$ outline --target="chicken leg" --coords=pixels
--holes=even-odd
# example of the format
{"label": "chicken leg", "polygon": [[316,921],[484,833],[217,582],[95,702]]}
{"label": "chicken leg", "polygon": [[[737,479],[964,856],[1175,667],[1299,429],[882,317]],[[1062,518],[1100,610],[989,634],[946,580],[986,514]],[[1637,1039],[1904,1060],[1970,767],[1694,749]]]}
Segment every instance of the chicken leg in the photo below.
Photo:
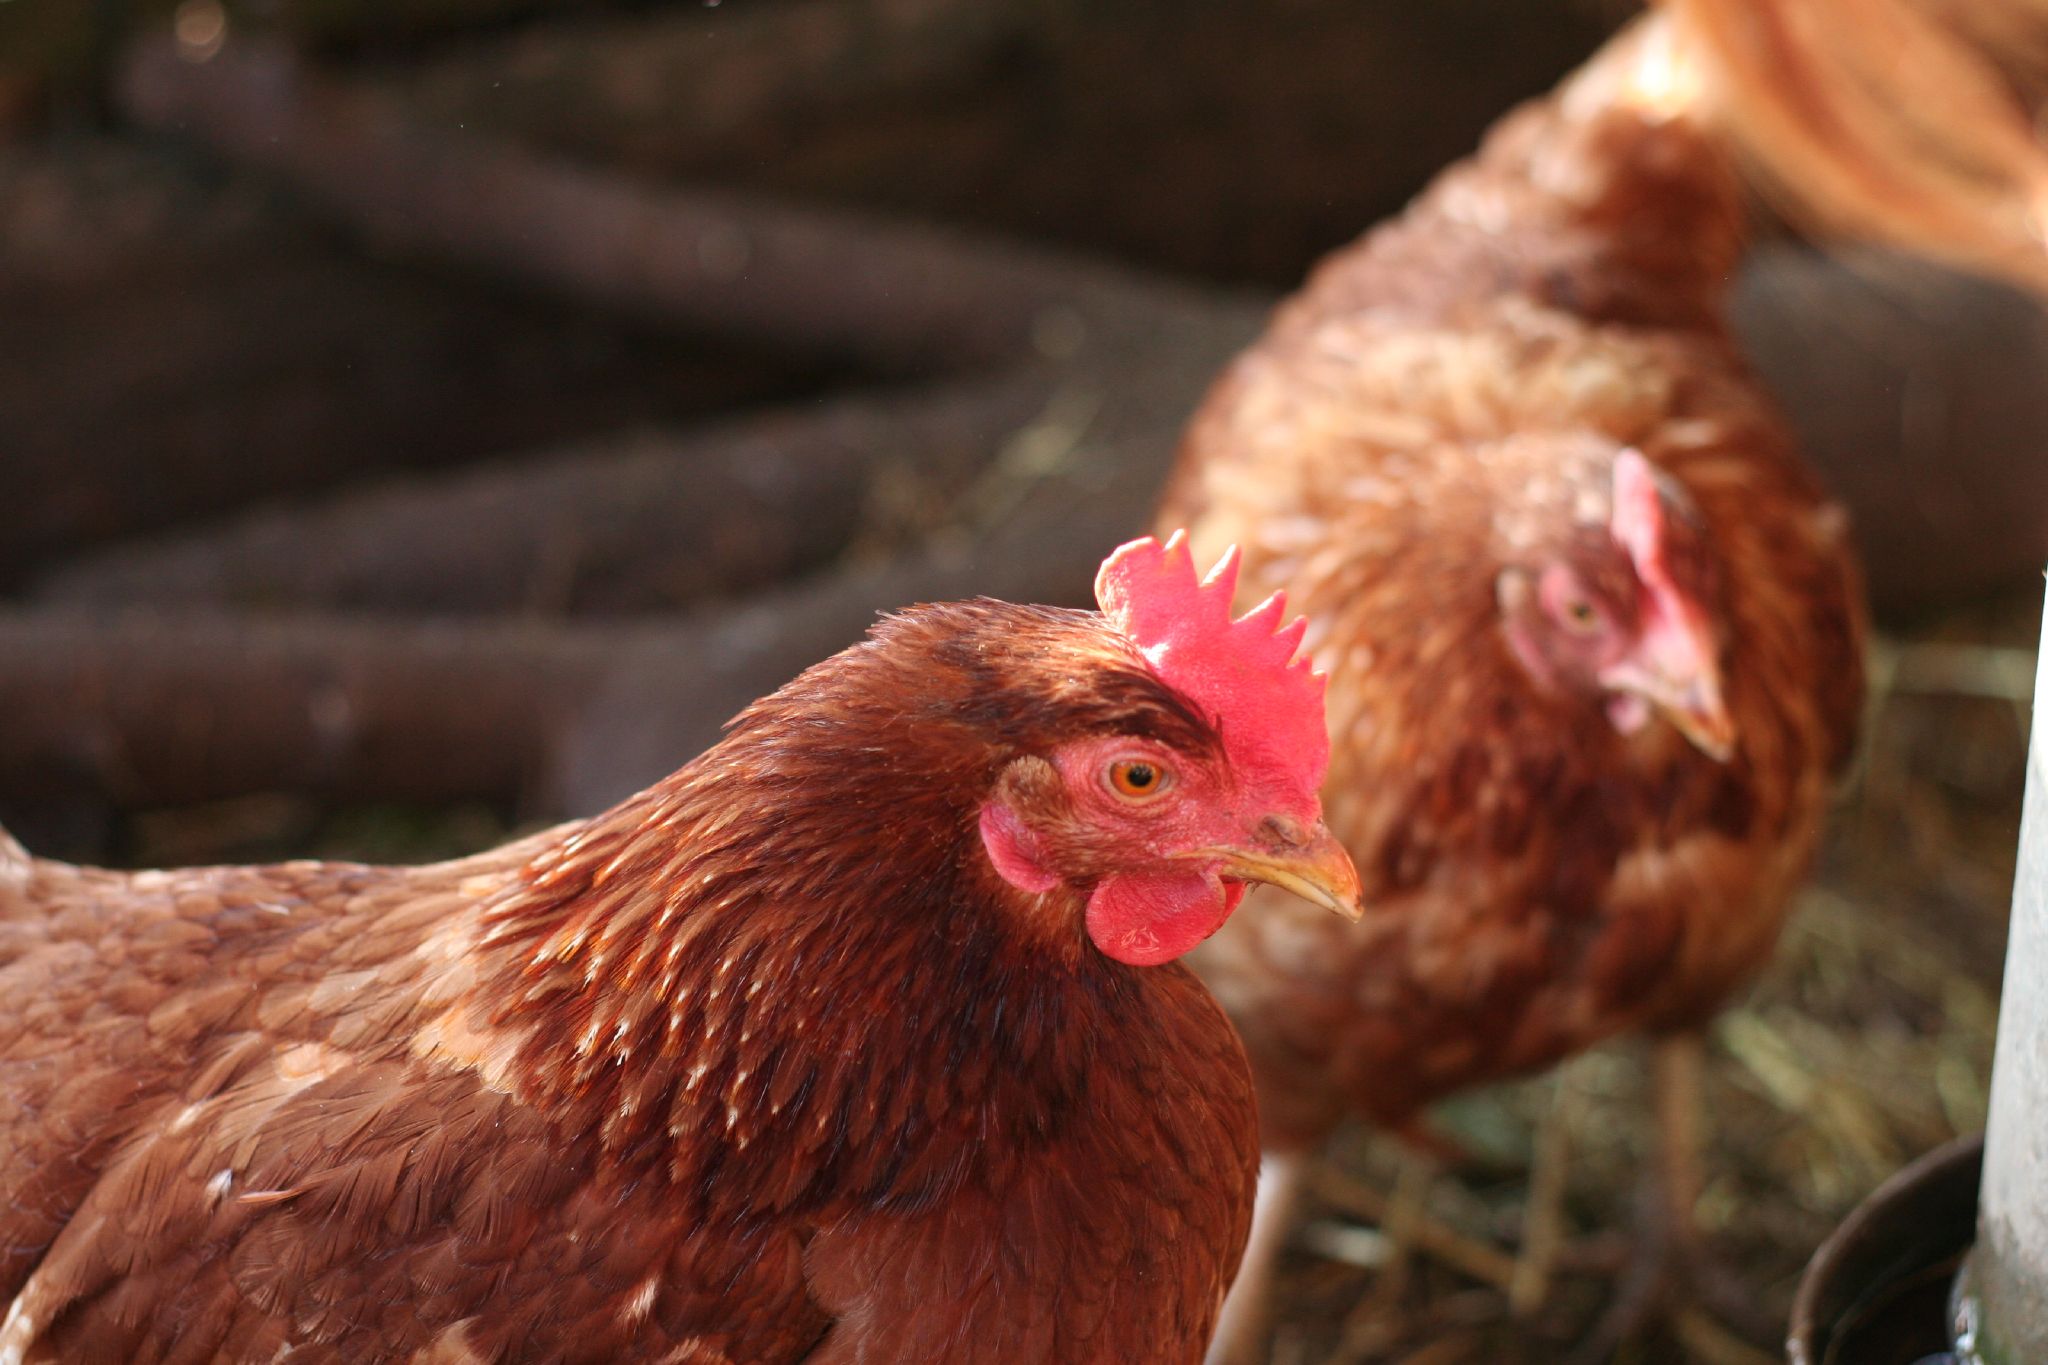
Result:
{"label": "chicken leg", "polygon": [[1347,1217],[1379,1228],[1387,1240],[1389,1253],[1369,1303],[1395,1300],[1412,1258],[1419,1254],[1437,1259],[1478,1281],[1505,1289],[1515,1268],[1511,1256],[1432,1217],[1428,1210],[1428,1190],[1444,1166],[1469,1164],[1470,1158],[1455,1143],[1418,1124],[1396,1133],[1401,1145],[1400,1175],[1391,1196],[1331,1170],[1314,1150],[1264,1153],[1251,1233],[1239,1273],[1226,1300],[1204,1365],[1261,1365],[1266,1360],[1277,1259],[1295,1225],[1301,1196],[1312,1180],[1319,1200]]}
{"label": "chicken leg", "polygon": [[1697,1222],[1697,1207],[1703,1185],[1700,1151],[1704,1040],[1700,1032],[1690,1031],[1658,1038],[1653,1045],[1653,1095],[1657,1148],[1655,1160],[1641,1189],[1635,1246],[1612,1303],[1574,1358],[1576,1365],[1594,1365],[1608,1360],[1622,1343],[1640,1337],[1650,1326],[1701,1310],[1744,1335],[1766,1335],[1771,1329],[1739,1277],[1716,1262],[1704,1244]]}

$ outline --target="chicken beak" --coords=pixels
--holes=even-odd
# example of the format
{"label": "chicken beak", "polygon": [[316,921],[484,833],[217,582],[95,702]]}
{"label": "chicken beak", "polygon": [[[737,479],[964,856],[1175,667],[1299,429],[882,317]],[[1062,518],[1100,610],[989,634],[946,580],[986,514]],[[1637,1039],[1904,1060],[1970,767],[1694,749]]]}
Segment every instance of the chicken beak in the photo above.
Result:
{"label": "chicken beak", "polygon": [[1295,822],[1274,816],[1261,825],[1261,838],[1254,844],[1203,850],[1201,855],[1221,861],[1220,874],[1226,878],[1270,884],[1355,921],[1363,916],[1363,890],[1356,868],[1341,844],[1320,821],[1304,832]]}
{"label": "chicken beak", "polygon": [[1603,672],[1601,682],[1610,690],[1636,697],[1661,714],[1693,745],[1716,762],[1726,762],[1733,754],[1737,736],[1735,723],[1727,705],[1710,637],[1703,624],[1689,628],[1666,625],[1645,635],[1633,655]]}
{"label": "chicken beak", "polygon": [[1675,728],[1706,755],[1717,762],[1726,763],[1733,754],[1736,736],[1734,723],[1723,699],[1717,680],[1709,678],[1695,680],[1669,700],[1658,704]]}

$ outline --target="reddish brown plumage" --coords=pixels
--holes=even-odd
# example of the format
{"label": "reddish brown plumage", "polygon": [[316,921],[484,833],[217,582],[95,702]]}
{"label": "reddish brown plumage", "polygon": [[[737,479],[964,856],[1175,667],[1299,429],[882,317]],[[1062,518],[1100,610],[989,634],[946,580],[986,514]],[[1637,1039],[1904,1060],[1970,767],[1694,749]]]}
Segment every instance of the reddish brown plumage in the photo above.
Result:
{"label": "reddish brown plumage", "polygon": [[[1321,923],[1259,897],[1192,960],[1239,1024],[1255,1066],[1267,1139],[1280,1147],[1311,1143],[1348,1111],[1397,1128],[1454,1089],[1539,1068],[1618,1031],[1688,1027],[1709,1016],[1768,954],[1816,844],[1830,779],[1850,752],[1861,699],[1862,610],[1843,523],[1799,466],[1786,425],[1738,356],[1722,319],[1723,297],[1742,244],[1743,200],[1724,140],[1687,92],[1660,18],[1621,38],[1556,94],[1507,118],[1473,159],[1447,172],[1405,215],[1330,258],[1218,384],[1192,425],[1160,524],[1192,526],[1198,550],[1241,544],[1246,599],[1284,586],[1311,621],[1309,648],[1327,673],[1334,756],[1324,795],[1331,826],[1353,853],[1375,912],[1359,929]],[[1649,609],[1648,583],[1698,610],[1736,741],[1726,764],[1627,697],[1535,675],[1512,638],[1549,566],[1562,566],[1628,634]],[[1618,462],[1633,447],[1659,472],[1664,508],[1655,574],[1641,573],[1610,523]]]}
{"label": "reddish brown plumage", "polygon": [[1216,729],[1153,674],[1131,642],[1091,614],[974,603],[912,611],[748,710],[706,756],[611,812],[460,862],[414,869],[307,863],[125,874],[35,861],[10,844],[0,854],[0,1296],[0,1360],[1107,1362],[1196,1360],[1244,1241],[1256,1156],[1251,1093],[1240,1046],[1209,996],[1180,965],[1134,969],[1097,952],[1082,927],[1083,885],[1028,895],[995,873],[976,832],[976,811],[1016,764],[1082,735],[1132,734],[1200,763],[1222,753]]}

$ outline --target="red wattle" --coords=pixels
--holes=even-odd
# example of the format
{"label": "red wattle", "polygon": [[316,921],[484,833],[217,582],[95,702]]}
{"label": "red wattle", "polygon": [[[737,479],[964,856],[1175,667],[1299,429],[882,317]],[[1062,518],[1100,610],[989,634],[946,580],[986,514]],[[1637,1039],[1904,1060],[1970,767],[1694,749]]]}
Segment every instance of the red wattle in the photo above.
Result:
{"label": "red wattle", "polygon": [[1090,939],[1107,956],[1130,965],[1152,966],[1176,959],[1216,932],[1235,909],[1246,890],[1241,882],[1223,882],[1213,871],[1193,870],[1168,873],[1125,874],[1103,880],[1091,895],[1085,916]]}

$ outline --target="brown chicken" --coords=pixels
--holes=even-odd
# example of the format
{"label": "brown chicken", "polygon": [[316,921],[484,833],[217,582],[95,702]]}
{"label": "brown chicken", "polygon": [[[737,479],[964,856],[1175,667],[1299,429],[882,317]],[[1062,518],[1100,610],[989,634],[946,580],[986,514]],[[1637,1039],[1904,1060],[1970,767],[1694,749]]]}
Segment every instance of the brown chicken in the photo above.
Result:
{"label": "brown chicken", "polygon": [[1231,1028],[1178,956],[1232,912],[1247,880],[1273,882],[1355,914],[1356,874],[1321,824],[1316,791],[1327,758],[1320,690],[1276,604],[1233,624],[1229,572],[1198,586],[1186,545],[1137,541],[1103,567],[1102,615],[978,602],[912,609],[751,708],[695,763],[608,813],[457,862],[414,869],[316,863],[125,873],[45,863],[0,839],[0,1362],[237,1361],[1103,1362],[1198,1360],[1247,1233],[1256,1159],[1251,1083]]}
{"label": "brown chicken", "polygon": [[1413,1133],[1427,1105],[1460,1089],[1530,1072],[1629,1029],[1671,1041],[1658,1068],[1672,1118],[1664,1160],[1670,1238],[1639,1258],[1630,1311],[1683,1254],[1694,1190],[1684,1104],[1696,1031],[1767,958],[1814,853],[1833,776],[1851,753],[1861,705],[1864,617],[1844,519],[1801,469],[1789,431],[1731,343],[1722,303],[1744,241],[1744,193],[1728,149],[1661,14],[1625,34],[1555,94],[1512,115],[1399,218],[1329,258],[1218,383],[1191,425],[1160,520],[1190,526],[1198,549],[1241,543],[1247,595],[1285,587],[1312,621],[1306,646],[1329,675],[1333,760],[1324,795],[1331,826],[1355,857],[1374,915],[1363,927],[1326,925],[1283,903],[1255,903],[1191,959],[1241,1029],[1257,1078],[1269,1166],[1239,1313],[1219,1346],[1246,1357],[1295,1162],[1348,1114]]}
{"label": "brown chicken", "polygon": [[1790,432],[1731,344],[1722,309],[1747,230],[1737,156],[1793,215],[1827,229],[1918,250],[2048,291],[2048,161],[2037,129],[2048,82],[2048,8],[2033,0],[1667,0],[1551,95],[1513,114],[1399,218],[1331,257],[1214,389],[1190,429],[1161,516],[1206,544],[1243,543],[1247,594],[1288,587],[1313,620],[1308,646],[1331,675],[1329,821],[1360,863],[1369,903],[1395,912],[1336,933],[1285,904],[1255,905],[1192,959],[1242,1029],[1258,1081],[1267,1157],[1251,1251],[1219,1336],[1219,1357],[1255,1355],[1267,1273],[1303,1154],[1347,1114],[1429,1142],[1422,1111],[1455,1090],[1538,1069],[1610,1035],[1638,1029],[1658,1038],[1661,1212],[1595,1348],[1630,1326],[1692,1259],[1698,1028],[1769,954],[1817,841],[1829,779],[1852,749],[1861,693],[1863,613],[1843,522],[1799,468]]}

